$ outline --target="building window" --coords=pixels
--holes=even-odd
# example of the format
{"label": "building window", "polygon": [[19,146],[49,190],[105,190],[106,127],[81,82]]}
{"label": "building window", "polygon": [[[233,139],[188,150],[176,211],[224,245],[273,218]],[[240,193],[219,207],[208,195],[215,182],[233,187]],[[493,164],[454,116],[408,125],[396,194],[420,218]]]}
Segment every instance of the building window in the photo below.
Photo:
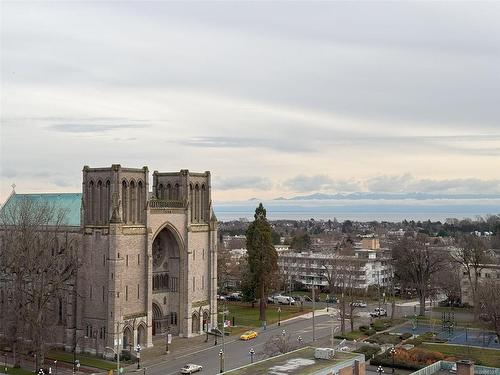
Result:
{"label": "building window", "polygon": [[167,298],[165,295],[163,299],[163,304],[166,305],[167,303]]}
{"label": "building window", "polygon": [[105,288],[106,287],[102,286],[102,300],[104,303],[105,299]]}
{"label": "building window", "polygon": [[203,291],[204,287],[204,275],[202,275],[202,284],[201,288]]}
{"label": "building window", "polygon": [[140,299],[140,284],[137,284],[137,299]]}
{"label": "building window", "polygon": [[193,293],[195,290],[195,277],[193,277]]}
{"label": "building window", "polygon": [[126,265],[128,268],[129,262],[129,255],[126,255]]}
{"label": "building window", "polygon": [[177,313],[175,312],[171,312],[170,315],[170,324],[173,325],[177,325]]}
{"label": "building window", "polygon": [[193,250],[193,260],[197,259],[196,258],[196,250]]}
{"label": "building window", "polygon": [[203,249],[202,252],[202,259],[205,259],[205,249]]}
{"label": "building window", "polygon": [[106,257],[104,253],[103,258],[103,266],[105,266],[106,262]]}
{"label": "building window", "polygon": [[170,285],[170,291],[173,292],[177,292],[178,290],[178,278],[176,277],[171,277],[170,279],[169,277]]}
{"label": "building window", "polygon": [[140,254],[138,254],[137,257],[137,264],[140,265]]}
{"label": "building window", "polygon": [[90,289],[89,298],[91,301],[93,297],[93,291],[92,284],[89,289]]}
{"label": "building window", "polygon": [[125,293],[126,295],[125,296],[125,300],[128,301],[128,284],[126,287]]}

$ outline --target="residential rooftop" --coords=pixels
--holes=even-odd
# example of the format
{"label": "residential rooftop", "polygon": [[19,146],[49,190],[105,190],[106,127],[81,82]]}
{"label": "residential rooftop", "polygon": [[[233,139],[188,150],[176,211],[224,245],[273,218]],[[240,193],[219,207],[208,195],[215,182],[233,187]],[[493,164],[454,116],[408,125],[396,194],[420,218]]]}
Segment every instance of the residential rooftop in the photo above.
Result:
{"label": "residential rooftop", "polygon": [[316,348],[310,347],[306,347],[245,366],[223,373],[229,375],[313,375],[325,370],[329,370],[333,373],[338,373],[338,369],[353,365],[355,360],[361,362],[365,361],[363,354],[337,351],[331,359],[317,359],[313,356]]}

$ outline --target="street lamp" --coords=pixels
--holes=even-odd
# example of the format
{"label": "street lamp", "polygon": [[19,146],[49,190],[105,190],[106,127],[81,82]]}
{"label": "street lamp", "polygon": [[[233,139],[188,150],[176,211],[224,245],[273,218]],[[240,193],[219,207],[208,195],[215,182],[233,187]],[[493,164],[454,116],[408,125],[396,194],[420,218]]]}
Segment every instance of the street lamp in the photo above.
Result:
{"label": "street lamp", "polygon": [[282,336],[285,336],[286,335],[286,331],[284,328],[282,331]]}
{"label": "street lamp", "polygon": [[56,375],[58,375],[58,373],[57,360],[54,360],[55,372]]}
{"label": "street lamp", "polygon": [[383,372],[384,374],[384,370],[382,366],[378,366],[377,371],[378,374],[381,375]]}
{"label": "street lamp", "polygon": [[255,352],[253,348],[251,348],[249,352],[251,359],[251,363],[253,363],[254,356]]}
{"label": "street lamp", "polygon": [[220,373],[223,373],[224,371],[224,352],[222,349],[219,351],[220,363]]}
{"label": "street lamp", "polygon": [[331,323],[331,346],[333,349],[334,341],[334,334],[339,327],[334,327],[334,319],[336,315],[332,314],[329,316],[332,318]]}
{"label": "street lamp", "polygon": [[105,346],[105,350],[107,349],[112,351],[116,356],[117,360],[117,375],[121,374],[120,373],[120,360],[118,352],[118,345],[120,345],[116,343],[116,339],[115,341],[115,345],[117,345],[117,350],[114,349],[110,347]]}
{"label": "street lamp", "polygon": [[392,347],[389,352],[392,357],[392,374],[396,373],[395,372],[395,357],[396,351],[395,347]]}
{"label": "street lamp", "polygon": [[279,327],[281,323],[280,321],[280,317],[281,309],[279,306],[277,311],[278,313],[278,325]]}
{"label": "street lamp", "polygon": [[78,345],[78,343],[83,337],[83,339],[87,339],[89,337],[85,336],[81,336],[75,339],[73,350],[73,367],[72,374],[74,375],[76,370],[76,367],[79,367],[79,362],[77,362],[76,355],[76,349]]}
{"label": "street lamp", "polygon": [[297,341],[299,345],[300,346],[302,342],[302,340],[303,340],[301,336],[299,336],[297,337]]}
{"label": "street lamp", "polygon": [[136,347],[137,357],[137,369],[140,369],[140,357],[141,347],[138,343]]}
{"label": "street lamp", "polygon": [[4,353],[5,361],[5,373],[7,373],[7,353]]}

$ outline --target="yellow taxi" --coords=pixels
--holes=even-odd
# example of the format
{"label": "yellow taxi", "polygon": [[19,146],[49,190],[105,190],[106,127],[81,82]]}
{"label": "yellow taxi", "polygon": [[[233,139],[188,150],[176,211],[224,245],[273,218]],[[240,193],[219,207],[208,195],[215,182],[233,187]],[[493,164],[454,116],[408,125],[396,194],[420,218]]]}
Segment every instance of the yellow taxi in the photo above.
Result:
{"label": "yellow taxi", "polygon": [[254,331],[245,331],[240,337],[241,340],[249,340],[257,337],[258,335],[258,333]]}

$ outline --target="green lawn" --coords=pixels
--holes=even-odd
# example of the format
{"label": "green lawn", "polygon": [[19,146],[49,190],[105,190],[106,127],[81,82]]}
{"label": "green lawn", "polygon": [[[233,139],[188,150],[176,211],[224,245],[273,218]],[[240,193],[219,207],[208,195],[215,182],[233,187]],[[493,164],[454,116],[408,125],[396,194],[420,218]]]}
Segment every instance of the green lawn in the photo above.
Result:
{"label": "green lawn", "polygon": [[[231,303],[226,305],[226,308],[229,312],[225,319],[233,321],[234,316],[234,322],[236,326],[251,327],[260,327],[261,323],[259,319],[259,307],[257,303],[253,309],[250,304],[239,303],[235,304]],[[278,322],[278,314],[281,320],[289,319],[289,318],[307,313],[311,311],[311,309],[305,308],[301,309],[300,306],[288,306],[268,305],[266,312],[266,317],[268,325]],[[219,321],[222,322],[222,314],[219,314]],[[278,308],[281,308],[281,313],[278,313]]]}
{"label": "green lawn", "polygon": [[474,347],[470,347],[455,345],[426,343],[420,345],[419,348],[423,348],[428,350],[440,352],[445,355],[453,356],[459,359],[471,359],[478,365],[493,367],[500,367],[500,350],[488,349]]}
{"label": "green lawn", "polygon": [[[33,375],[33,370],[28,370],[21,368],[10,368],[10,366],[7,370],[7,374],[10,375]],[[4,371],[4,367],[2,366],[1,370],[2,372]]]}
{"label": "green lawn", "polygon": [[[80,361],[81,365],[96,368],[105,370],[116,369],[116,362],[108,361],[101,359],[82,354],[77,354],[76,358]],[[61,361],[59,362],[73,363],[73,354],[71,353],[56,351],[51,351],[46,355],[47,359],[56,360]]]}

